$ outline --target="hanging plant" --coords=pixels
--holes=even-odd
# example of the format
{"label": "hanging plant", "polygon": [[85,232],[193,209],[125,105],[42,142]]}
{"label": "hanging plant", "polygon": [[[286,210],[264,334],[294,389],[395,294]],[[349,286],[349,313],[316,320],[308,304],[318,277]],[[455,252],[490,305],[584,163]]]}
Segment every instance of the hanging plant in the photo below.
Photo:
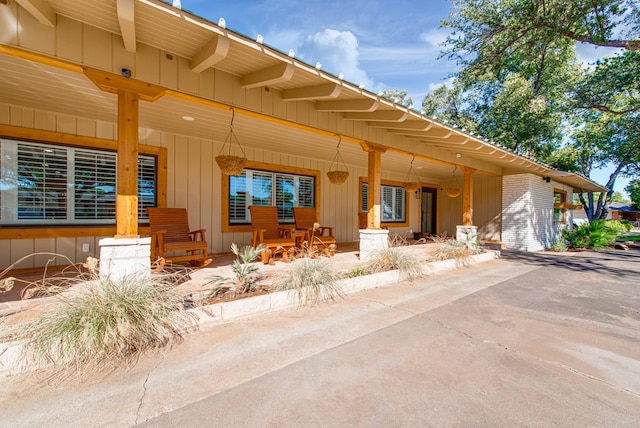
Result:
{"label": "hanging plant", "polygon": [[403,184],[403,186],[407,192],[411,193],[418,190],[423,186],[418,176],[413,167],[413,163],[415,159],[415,155],[414,154],[411,161],[409,170],[405,181]]}
{"label": "hanging plant", "polygon": [[461,186],[459,181],[456,177],[457,166],[455,166],[452,174],[452,178],[448,180],[443,183],[443,190],[447,196],[454,198],[461,194]]}
{"label": "hanging plant", "polygon": [[[241,174],[247,161],[246,155],[234,133],[233,126],[233,122],[235,113],[232,107],[231,111],[232,115],[230,126],[230,130],[218,155],[215,159],[223,174],[237,176]],[[232,147],[234,140],[243,156],[237,156],[232,154]],[[226,148],[227,152],[225,155],[225,149]]]}
{"label": "hanging plant", "polygon": [[[341,138],[338,134],[339,140],[336,150],[336,153],[331,164],[327,175],[331,183],[339,185],[344,183],[347,179],[349,175],[346,165],[339,151],[339,149],[341,142]],[[334,171],[334,165],[336,169]]]}

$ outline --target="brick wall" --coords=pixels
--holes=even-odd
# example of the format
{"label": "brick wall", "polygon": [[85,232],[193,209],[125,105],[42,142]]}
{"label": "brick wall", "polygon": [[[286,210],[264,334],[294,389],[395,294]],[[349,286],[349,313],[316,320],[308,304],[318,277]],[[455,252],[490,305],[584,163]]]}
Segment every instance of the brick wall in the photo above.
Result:
{"label": "brick wall", "polygon": [[[552,246],[556,239],[558,228],[553,221],[553,197],[554,187],[559,187],[557,183],[547,183],[542,177],[530,174],[519,174],[503,176],[502,197],[502,241],[511,249],[517,249],[527,251],[538,251]],[[567,196],[571,196],[570,189]]]}

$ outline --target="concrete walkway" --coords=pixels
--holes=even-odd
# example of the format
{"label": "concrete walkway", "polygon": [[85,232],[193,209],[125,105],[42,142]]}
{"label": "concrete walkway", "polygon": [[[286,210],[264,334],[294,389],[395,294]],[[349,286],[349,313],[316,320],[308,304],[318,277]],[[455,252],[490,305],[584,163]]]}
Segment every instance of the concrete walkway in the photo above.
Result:
{"label": "concrete walkway", "polygon": [[51,386],[36,377],[21,375],[0,379],[0,426],[183,426],[244,427],[293,426],[636,426],[640,416],[640,260],[638,252],[580,253],[561,255],[508,253],[501,259],[436,275],[414,283],[401,283],[360,292],[336,303],[327,303],[315,308],[288,309],[211,327],[189,337],[184,343],[162,354],[144,357],[135,368],[103,379],[89,379]]}

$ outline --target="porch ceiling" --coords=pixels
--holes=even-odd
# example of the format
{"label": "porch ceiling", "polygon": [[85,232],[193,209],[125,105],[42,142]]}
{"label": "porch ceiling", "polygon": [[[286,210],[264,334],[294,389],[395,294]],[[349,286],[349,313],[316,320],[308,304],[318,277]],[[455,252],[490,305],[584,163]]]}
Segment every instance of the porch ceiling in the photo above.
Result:
{"label": "porch ceiling", "polygon": [[[331,112],[370,130],[369,134],[383,136],[386,144],[392,148],[382,156],[383,170],[406,175],[413,152],[419,155],[413,164],[421,176],[437,179],[450,178],[453,164],[486,165],[494,173],[532,173],[544,176],[553,176],[556,180],[587,191],[601,191],[601,187],[576,174],[565,175],[525,157],[521,157],[450,126],[395,104],[351,83],[324,72],[274,49],[158,0],[46,0],[35,2],[45,13],[37,19],[46,21],[50,15],[47,11],[120,35],[130,50],[145,44],[191,61],[192,70],[199,72],[211,67],[238,77],[245,87],[264,87],[281,92],[282,99],[292,103],[304,100],[312,103],[318,111]],[[9,55],[0,55],[0,71],[4,77],[0,82],[2,100],[13,104],[116,123],[116,97],[97,88],[81,73],[30,61]],[[267,120],[259,115],[235,114],[234,129],[241,144],[246,147],[273,148],[284,154],[303,155],[310,158],[332,160],[338,137],[318,126],[318,133],[308,127]],[[140,102],[140,127],[180,134],[191,137],[223,141],[229,130],[230,110],[170,96],[164,96],[154,103]],[[350,141],[341,145],[341,153],[348,165],[367,167],[367,156],[360,145]],[[186,115],[194,117],[196,121],[188,122],[181,118]],[[442,160],[430,162],[424,158],[436,158]]]}

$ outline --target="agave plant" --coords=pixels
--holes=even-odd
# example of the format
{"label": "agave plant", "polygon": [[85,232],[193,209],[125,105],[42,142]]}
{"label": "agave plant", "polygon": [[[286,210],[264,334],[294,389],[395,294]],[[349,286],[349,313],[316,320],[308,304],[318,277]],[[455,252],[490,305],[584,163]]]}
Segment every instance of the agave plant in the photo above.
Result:
{"label": "agave plant", "polygon": [[[234,243],[231,246],[231,251],[236,257],[231,266],[235,278],[230,278],[218,276],[212,277],[210,281],[204,285],[207,285],[212,283],[216,285],[210,294],[217,295],[224,291],[231,291],[237,294],[245,293],[254,290],[259,276],[259,268],[255,265],[251,263],[259,258],[266,248],[263,243],[256,247],[248,246],[244,246],[240,248]],[[230,284],[230,286],[225,285]]]}

